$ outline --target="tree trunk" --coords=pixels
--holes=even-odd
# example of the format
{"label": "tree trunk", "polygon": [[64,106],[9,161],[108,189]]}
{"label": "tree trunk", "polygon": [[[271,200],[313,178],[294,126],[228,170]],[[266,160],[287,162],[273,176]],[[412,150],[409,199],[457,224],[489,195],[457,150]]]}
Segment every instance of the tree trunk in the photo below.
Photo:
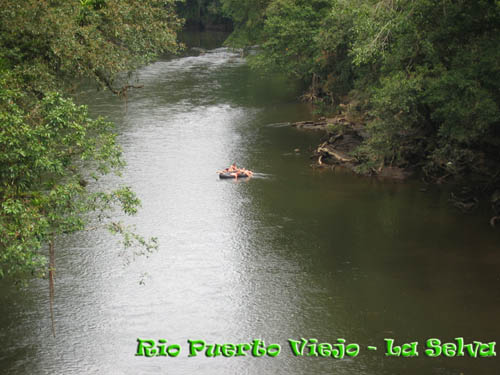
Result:
{"label": "tree trunk", "polygon": [[49,242],[49,289],[50,309],[52,333],[55,338],[55,330],[54,309],[54,287],[55,265],[55,260],[54,239],[54,235]]}

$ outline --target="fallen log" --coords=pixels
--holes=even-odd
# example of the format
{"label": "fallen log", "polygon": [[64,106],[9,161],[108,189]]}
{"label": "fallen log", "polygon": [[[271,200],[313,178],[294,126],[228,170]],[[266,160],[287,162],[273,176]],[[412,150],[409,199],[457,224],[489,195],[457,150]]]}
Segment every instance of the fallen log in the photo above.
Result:
{"label": "fallen log", "polygon": [[330,157],[335,159],[337,162],[342,163],[351,163],[356,162],[356,158],[348,156],[347,154],[332,147],[332,146],[327,145],[325,146],[321,146],[317,148],[316,152],[322,156],[326,154]]}
{"label": "fallen log", "polygon": [[490,225],[493,227],[497,226],[496,225],[496,221],[499,220],[500,220],[500,216],[495,216],[491,218],[490,221]]}

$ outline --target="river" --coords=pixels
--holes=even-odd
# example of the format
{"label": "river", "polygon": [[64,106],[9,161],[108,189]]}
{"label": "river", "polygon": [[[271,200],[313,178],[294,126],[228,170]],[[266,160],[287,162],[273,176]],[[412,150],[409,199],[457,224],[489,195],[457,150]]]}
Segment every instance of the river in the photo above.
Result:
{"label": "river", "polygon": [[[301,87],[276,75],[253,73],[239,54],[224,48],[214,48],[199,56],[186,56],[161,60],[138,71],[135,78],[145,87],[130,92],[127,103],[105,92],[84,91],[79,99],[89,105],[92,113],[107,116],[118,125],[119,138],[127,165],[121,182],[132,186],[144,204],[137,216],[127,221],[136,225],[138,233],[159,238],[159,251],[127,261],[116,238],[103,231],[81,233],[57,240],[55,315],[57,338],[51,336],[47,280],[34,281],[28,289],[19,291],[7,285],[1,285],[0,325],[1,329],[0,370],[1,374],[367,374],[497,374],[498,358],[428,358],[424,353],[427,338],[440,338],[444,343],[463,336],[466,342],[500,340],[500,233],[489,227],[485,214],[458,215],[447,202],[448,194],[433,189],[423,193],[419,182],[397,183],[357,177],[347,173],[311,169],[310,150],[319,142],[320,134],[302,132],[284,125],[288,122],[310,119],[311,107],[297,102]],[[216,343],[251,343],[255,338],[282,345],[280,355],[273,357],[188,357],[188,339]],[[287,340],[302,338],[337,344],[338,337],[360,345],[359,355],[353,358],[295,357]],[[138,338],[169,341],[182,347],[179,357],[137,357]],[[215,172],[234,161],[259,173],[249,181],[220,181]],[[397,343],[418,342],[418,358],[390,358],[385,356],[384,338],[394,338]],[[103,185],[116,186],[117,178],[106,178]]]}

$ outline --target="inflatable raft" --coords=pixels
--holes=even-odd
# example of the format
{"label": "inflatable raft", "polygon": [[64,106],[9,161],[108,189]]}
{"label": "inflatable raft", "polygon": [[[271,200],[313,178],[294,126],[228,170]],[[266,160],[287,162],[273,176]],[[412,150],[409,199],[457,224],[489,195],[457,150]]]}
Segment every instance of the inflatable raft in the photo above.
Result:
{"label": "inflatable raft", "polygon": [[[219,173],[219,178],[222,179],[233,179],[235,178],[234,174],[236,173],[234,172],[221,172],[223,173]],[[238,178],[247,178],[250,177],[246,174],[242,172],[238,172],[237,177]]]}

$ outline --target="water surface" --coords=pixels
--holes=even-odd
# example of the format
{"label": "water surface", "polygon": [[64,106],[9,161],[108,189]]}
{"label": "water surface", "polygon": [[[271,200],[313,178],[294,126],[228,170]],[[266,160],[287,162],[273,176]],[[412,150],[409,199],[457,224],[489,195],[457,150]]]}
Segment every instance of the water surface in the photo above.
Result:
{"label": "water surface", "polygon": [[[483,215],[459,216],[447,205],[447,195],[439,192],[421,193],[419,183],[394,183],[361,178],[345,173],[310,169],[310,150],[319,142],[320,134],[300,132],[282,124],[312,118],[309,106],[297,103],[300,86],[281,77],[251,72],[239,53],[220,47],[199,56],[188,56],[160,61],[138,71],[136,79],[145,87],[130,93],[127,104],[105,92],[86,91],[78,98],[89,105],[93,114],[106,115],[116,123],[127,164],[122,183],[131,185],[143,201],[143,209],[132,221],[140,233],[159,237],[160,251],[126,266],[116,239],[105,232],[86,232],[58,240],[56,299],[57,339],[51,338],[47,281],[38,281],[22,294],[4,284],[1,290],[1,334],[0,367],[3,374],[466,374],[496,374],[498,359],[426,358],[423,353],[425,340],[433,336],[446,341],[458,337],[486,342],[500,339],[500,261],[499,232],[491,229]],[[209,343],[242,343],[260,339],[283,346],[278,358],[223,358],[187,357],[187,339],[202,339]],[[338,337],[361,345],[361,353],[355,359],[293,358],[287,340],[303,337],[335,343]],[[134,356],[138,338],[165,339],[184,347],[178,358],[146,358]],[[419,358],[385,358],[383,338],[394,338],[398,342],[419,341]],[[261,174],[250,181],[219,181],[215,171],[235,162]],[[110,177],[103,184],[115,187],[117,179]],[[368,344],[378,346],[376,353],[366,350]]]}

